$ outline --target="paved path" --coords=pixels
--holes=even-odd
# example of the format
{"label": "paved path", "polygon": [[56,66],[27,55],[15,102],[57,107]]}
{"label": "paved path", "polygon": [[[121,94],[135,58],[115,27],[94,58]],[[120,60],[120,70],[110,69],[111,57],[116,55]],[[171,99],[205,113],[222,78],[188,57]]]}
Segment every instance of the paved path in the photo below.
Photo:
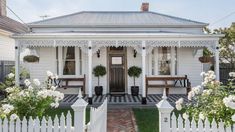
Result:
{"label": "paved path", "polygon": [[133,113],[131,109],[121,109],[117,108],[115,109],[109,109],[108,112],[108,122],[107,120],[108,128],[108,132],[136,132],[136,126],[135,119]]}

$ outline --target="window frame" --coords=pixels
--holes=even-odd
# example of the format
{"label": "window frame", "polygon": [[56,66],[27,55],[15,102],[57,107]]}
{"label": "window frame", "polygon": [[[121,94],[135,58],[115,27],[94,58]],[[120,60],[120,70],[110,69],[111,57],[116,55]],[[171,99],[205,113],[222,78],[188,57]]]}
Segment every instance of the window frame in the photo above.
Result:
{"label": "window frame", "polygon": [[63,58],[63,53],[64,47],[58,47],[58,51],[57,52],[59,53],[55,53],[58,55],[58,61],[57,59],[59,66],[56,66],[60,69],[56,71],[60,72],[58,73],[57,73],[60,79],[61,78],[70,78],[79,77],[81,75],[82,71],[81,69],[83,68],[81,66],[83,65],[80,63],[82,63],[80,59],[81,59],[81,53],[80,53],[81,51],[79,47],[74,47],[75,53],[75,60],[74,58],[75,64],[75,75],[64,75],[63,72],[64,68],[63,65],[65,61]]}
{"label": "window frame", "polygon": [[[149,75],[156,76],[177,76],[178,74],[178,63],[179,61],[178,56],[177,52],[178,54],[178,48],[176,47],[170,47],[170,57],[171,55],[170,62],[171,60],[170,67],[170,75],[160,75],[158,70],[159,68],[159,63],[158,65],[159,59],[159,48],[163,48],[161,47],[157,47],[153,48],[153,55],[151,51],[152,56],[149,58],[153,61],[149,61],[152,63],[150,64],[152,68],[148,70],[150,70],[149,74],[150,72],[151,74]],[[153,67],[154,65],[154,69]]]}

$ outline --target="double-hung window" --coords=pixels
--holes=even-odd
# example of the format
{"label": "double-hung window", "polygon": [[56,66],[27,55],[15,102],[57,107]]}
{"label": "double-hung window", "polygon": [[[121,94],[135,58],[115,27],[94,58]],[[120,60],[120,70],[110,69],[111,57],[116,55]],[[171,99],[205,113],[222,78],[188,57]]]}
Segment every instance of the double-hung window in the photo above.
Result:
{"label": "double-hung window", "polygon": [[152,75],[177,75],[177,48],[173,47],[157,47],[159,48],[154,48],[151,55],[152,55],[152,68],[150,73],[152,73]]}
{"label": "double-hung window", "polygon": [[62,77],[71,77],[80,75],[82,71],[81,70],[81,52],[79,48],[77,47],[58,47],[56,51],[57,65],[57,71],[59,76]]}

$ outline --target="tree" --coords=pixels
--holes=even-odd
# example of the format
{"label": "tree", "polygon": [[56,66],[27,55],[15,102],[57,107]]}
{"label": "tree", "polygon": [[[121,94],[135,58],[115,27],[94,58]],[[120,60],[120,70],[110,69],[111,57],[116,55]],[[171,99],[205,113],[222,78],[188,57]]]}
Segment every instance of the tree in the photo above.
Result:
{"label": "tree", "polygon": [[232,24],[231,27],[227,28],[222,28],[216,29],[214,30],[214,34],[224,34],[225,36],[221,38],[220,38],[219,42],[220,46],[220,61],[223,63],[229,63],[233,65],[235,64],[235,24]]}

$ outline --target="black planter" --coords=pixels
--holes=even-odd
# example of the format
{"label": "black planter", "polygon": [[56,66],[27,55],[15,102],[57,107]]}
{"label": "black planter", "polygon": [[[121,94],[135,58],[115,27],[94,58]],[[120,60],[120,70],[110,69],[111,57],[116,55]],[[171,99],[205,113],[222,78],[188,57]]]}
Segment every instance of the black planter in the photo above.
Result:
{"label": "black planter", "polygon": [[103,87],[101,86],[95,86],[95,94],[98,96],[102,95],[103,91]]}
{"label": "black planter", "polygon": [[138,96],[139,94],[139,86],[131,86],[131,92],[132,96]]}

